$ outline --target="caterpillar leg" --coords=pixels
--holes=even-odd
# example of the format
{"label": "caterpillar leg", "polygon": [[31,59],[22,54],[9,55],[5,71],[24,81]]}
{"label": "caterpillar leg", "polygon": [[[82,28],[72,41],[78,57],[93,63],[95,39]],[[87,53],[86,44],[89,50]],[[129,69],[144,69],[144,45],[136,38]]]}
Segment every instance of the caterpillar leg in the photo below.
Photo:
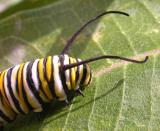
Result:
{"label": "caterpillar leg", "polygon": [[80,95],[84,97],[84,94],[83,93],[79,88],[76,92]]}
{"label": "caterpillar leg", "polygon": [[64,104],[69,105],[69,101],[67,99],[63,101],[66,103]]}
{"label": "caterpillar leg", "polygon": [[66,99],[62,101],[59,101],[60,105],[62,106],[66,106],[70,105],[70,102]]}

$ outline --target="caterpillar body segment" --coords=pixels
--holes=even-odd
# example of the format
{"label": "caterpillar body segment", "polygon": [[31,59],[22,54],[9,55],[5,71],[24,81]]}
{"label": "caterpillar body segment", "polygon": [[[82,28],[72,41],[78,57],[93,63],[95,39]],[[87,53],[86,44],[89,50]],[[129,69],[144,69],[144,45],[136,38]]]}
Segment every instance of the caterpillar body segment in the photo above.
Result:
{"label": "caterpillar body segment", "polygon": [[[48,56],[47,58],[37,59],[33,61],[18,65],[1,72],[0,77],[0,125],[4,125],[5,123],[10,122],[15,119],[17,114],[26,114],[31,111],[37,112],[41,112],[43,109],[43,104],[55,100],[64,101],[68,101],[67,96],[68,98],[68,92],[72,90],[76,91],[79,90],[80,86],[88,85],[90,83],[91,77],[90,69],[88,65],[82,65],[66,70],[62,74],[61,69],[61,63],[58,55],[53,56]],[[75,63],[81,59],[76,59],[68,56],[65,53],[63,63],[65,65]]]}

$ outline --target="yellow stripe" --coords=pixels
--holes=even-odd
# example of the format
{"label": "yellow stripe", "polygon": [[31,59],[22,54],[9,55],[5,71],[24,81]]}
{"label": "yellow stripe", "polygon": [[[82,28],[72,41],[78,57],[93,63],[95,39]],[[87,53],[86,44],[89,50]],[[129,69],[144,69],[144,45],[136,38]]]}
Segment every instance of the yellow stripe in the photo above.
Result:
{"label": "yellow stripe", "polygon": [[88,65],[86,65],[87,69],[86,67],[87,71],[86,78],[84,84],[87,85],[89,81],[91,76],[90,75],[90,70]]}
{"label": "yellow stripe", "polygon": [[53,99],[52,95],[50,91],[49,86],[44,76],[44,73],[43,68],[46,68],[44,67],[43,67],[43,63],[44,59],[40,59],[38,66],[38,69],[40,70],[38,70],[41,83],[43,89],[45,93],[50,100]]}
{"label": "yellow stripe", "polygon": [[[75,82],[76,78],[75,67],[73,68],[71,68],[71,74],[70,78],[71,76],[71,80],[72,88],[76,89],[75,88],[76,86]],[[70,57],[71,64],[72,63],[74,63],[74,59]]]}
{"label": "yellow stripe", "polygon": [[4,89],[4,84],[3,86],[4,82],[4,76],[6,72],[6,70],[2,72],[0,76],[0,89],[4,99],[7,105],[10,106],[10,104],[6,96]]}
{"label": "yellow stripe", "polygon": [[19,100],[23,110],[24,110],[25,113],[28,113],[29,112],[29,108],[27,106],[23,97],[22,88],[23,84],[22,86],[23,83],[22,82],[23,73],[22,73],[24,66],[24,64],[21,64],[19,68],[18,75],[17,74],[18,80],[18,84],[19,96]]}
{"label": "yellow stripe", "polygon": [[[9,99],[9,96],[6,94],[8,98],[11,108],[18,114],[19,112],[16,107],[13,101],[11,95]],[[8,82],[7,78],[7,74],[9,69],[8,68],[5,72],[4,79],[4,90],[7,92],[8,89],[9,91],[7,83]],[[8,90],[9,94],[11,93],[9,92]]]}
{"label": "yellow stripe", "polygon": [[71,90],[71,85],[70,81],[67,81],[66,84],[69,90]]}
{"label": "yellow stripe", "polygon": [[[7,104],[4,99],[1,99],[3,107],[5,111],[5,113],[10,119],[14,119],[16,115],[13,111]],[[3,96],[3,98],[4,98],[4,97]]]}
{"label": "yellow stripe", "polygon": [[51,77],[52,71],[51,73],[52,69],[51,65],[52,63],[52,57],[50,55],[48,58],[47,56],[46,69],[47,78],[50,82],[51,78]]}
{"label": "yellow stripe", "polygon": [[[73,84],[76,89],[76,77],[77,67],[78,66],[74,67],[74,76],[75,74],[74,83]],[[73,63],[77,63],[76,59],[74,57],[73,59]]]}
{"label": "yellow stripe", "polygon": [[44,102],[49,102],[49,98],[48,100],[40,88],[39,93],[39,94],[41,98],[43,101]]}
{"label": "yellow stripe", "polygon": [[4,90],[3,83],[4,79],[3,79],[6,72],[7,71],[3,71],[0,75],[0,90],[2,94],[2,96],[1,100],[5,110],[7,114],[7,116],[11,117],[9,118],[14,118],[15,116],[15,114],[11,108],[11,107],[6,97]]}

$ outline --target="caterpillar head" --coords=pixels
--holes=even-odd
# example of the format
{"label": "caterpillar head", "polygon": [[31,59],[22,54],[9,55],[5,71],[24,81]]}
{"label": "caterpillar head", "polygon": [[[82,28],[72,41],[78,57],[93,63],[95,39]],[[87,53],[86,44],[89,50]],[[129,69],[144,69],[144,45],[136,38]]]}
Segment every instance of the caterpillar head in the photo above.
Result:
{"label": "caterpillar head", "polygon": [[84,90],[84,88],[88,86],[90,83],[92,79],[92,74],[91,69],[88,64],[83,64],[85,65],[80,65],[82,66],[78,68],[81,68],[79,72],[79,73],[81,76],[79,79],[79,83],[76,84],[78,84],[80,89],[83,90]]}
{"label": "caterpillar head", "polygon": [[[91,69],[88,64],[84,64],[70,68],[66,70],[65,71],[66,83],[69,90],[73,90],[75,91],[80,90],[78,89],[84,90],[85,87],[88,86],[91,81],[92,77],[92,74]],[[64,64],[75,64],[81,61],[80,59],[76,59],[68,56],[69,55],[64,55]]]}

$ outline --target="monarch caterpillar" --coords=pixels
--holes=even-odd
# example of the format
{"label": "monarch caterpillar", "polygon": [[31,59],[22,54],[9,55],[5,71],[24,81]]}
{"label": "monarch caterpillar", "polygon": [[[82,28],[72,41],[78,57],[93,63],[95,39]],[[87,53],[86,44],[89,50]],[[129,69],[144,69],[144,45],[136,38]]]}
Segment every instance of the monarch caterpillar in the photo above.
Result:
{"label": "monarch caterpillar", "polygon": [[103,16],[107,14],[114,14],[112,13],[128,16],[130,15],[126,13],[119,11],[108,11],[103,13],[102,13],[86,22],[78,31],[74,33],[72,37],[67,42],[65,47],[60,54],[61,55],[50,56],[41,59],[37,59],[33,61],[14,66],[1,72],[0,73],[0,126],[1,130],[5,124],[14,120],[17,114],[26,114],[31,111],[36,112],[41,112],[43,109],[42,105],[53,100],[64,101],[68,104],[68,94],[70,91],[74,91],[80,95],[84,96],[82,90],[91,82],[92,76],[91,69],[87,63],[95,61],[102,59],[118,59],[126,61],[140,64],[146,62],[148,58],[148,55],[144,60],[140,61],[119,56],[115,56],[109,55],[100,56],[83,60],[78,59],[68,56],[68,51],[76,38],[82,31],[86,27],[93,22]]}

